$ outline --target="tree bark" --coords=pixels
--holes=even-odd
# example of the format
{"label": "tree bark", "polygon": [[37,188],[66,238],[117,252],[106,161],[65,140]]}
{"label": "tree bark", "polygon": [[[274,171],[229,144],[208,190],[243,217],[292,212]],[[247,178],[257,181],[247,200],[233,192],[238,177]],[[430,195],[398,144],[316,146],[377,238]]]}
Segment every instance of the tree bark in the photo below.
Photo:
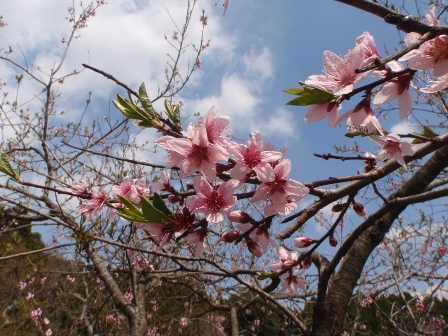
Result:
{"label": "tree bark", "polygon": [[[349,301],[366,262],[373,251],[382,241],[394,222],[407,205],[393,206],[387,202],[361,225],[365,229],[354,242],[343,259],[337,272],[332,269],[323,271],[320,275],[317,301],[313,313],[313,322],[312,335],[321,336],[340,335],[344,330],[344,319]],[[442,170],[448,166],[448,146],[445,146],[435,152],[432,156],[410,180],[388,198],[389,202],[398,198],[415,195],[424,191],[427,186],[437,177]]]}

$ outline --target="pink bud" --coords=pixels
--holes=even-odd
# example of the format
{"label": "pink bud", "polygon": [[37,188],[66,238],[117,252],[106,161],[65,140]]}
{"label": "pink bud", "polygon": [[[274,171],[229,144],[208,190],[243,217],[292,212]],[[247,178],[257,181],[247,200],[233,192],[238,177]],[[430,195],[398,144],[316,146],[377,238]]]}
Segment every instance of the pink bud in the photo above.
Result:
{"label": "pink bud", "polygon": [[336,247],[338,244],[337,239],[332,236],[330,236],[329,239],[329,243],[332,247]]}
{"label": "pink bud", "polygon": [[260,246],[251,239],[250,238],[246,238],[246,242],[249,250],[253,255],[257,257],[261,257],[263,252]]}
{"label": "pink bud", "polygon": [[312,238],[304,237],[299,237],[294,239],[294,245],[299,248],[305,248],[316,242],[317,242],[317,240]]}
{"label": "pink bud", "polygon": [[180,195],[170,194],[167,198],[170,203],[174,204],[182,200],[182,197]]}
{"label": "pink bud", "polygon": [[187,190],[193,190],[194,188],[194,186],[192,181],[188,181],[186,184]]}
{"label": "pink bud", "polygon": [[239,232],[235,230],[234,230],[226,233],[221,236],[221,240],[227,243],[231,243],[238,239],[240,236]]}
{"label": "pink bud", "polygon": [[244,224],[246,223],[250,223],[254,221],[252,217],[248,214],[240,210],[234,210],[228,214],[228,219],[233,222]]}
{"label": "pink bud", "polygon": [[309,269],[311,266],[312,260],[311,262],[311,257],[307,257],[301,261],[301,266],[305,269]]}
{"label": "pink bud", "polygon": [[366,215],[366,211],[364,207],[361,203],[357,202],[353,202],[352,205],[353,209],[358,215],[362,217]]}

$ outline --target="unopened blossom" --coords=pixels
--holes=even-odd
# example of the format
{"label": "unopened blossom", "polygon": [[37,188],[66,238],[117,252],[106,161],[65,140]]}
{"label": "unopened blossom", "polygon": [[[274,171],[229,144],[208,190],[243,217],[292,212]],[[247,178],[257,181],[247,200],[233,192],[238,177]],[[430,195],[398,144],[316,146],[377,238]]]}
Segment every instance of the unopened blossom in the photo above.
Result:
{"label": "unopened blossom", "polygon": [[243,180],[247,175],[253,171],[260,180],[271,181],[274,179],[274,172],[272,167],[269,163],[277,161],[283,157],[282,153],[275,151],[267,151],[263,150],[263,142],[262,137],[259,131],[256,131],[251,134],[249,141],[247,141],[247,145],[239,144],[233,142],[229,144],[229,151],[234,157],[236,164],[231,173],[232,179]]}
{"label": "unopened blossom", "polygon": [[93,216],[97,215],[103,208],[106,203],[110,200],[108,193],[103,190],[98,193],[93,193],[91,198],[87,203],[83,204],[78,207],[78,211],[79,213],[83,213],[85,214],[87,219],[91,220]]}
{"label": "unopened blossom", "polygon": [[364,169],[364,173],[367,173],[376,168],[376,155],[373,154],[369,152],[366,152],[364,156],[367,158],[372,158],[364,160],[364,165],[365,163]]}
{"label": "unopened blossom", "polygon": [[376,158],[377,162],[382,161],[393,158],[395,160],[404,167],[406,167],[406,163],[404,160],[404,156],[411,156],[415,154],[416,148],[407,142],[401,141],[400,136],[394,133],[390,133],[386,136],[371,136],[370,138],[374,141],[380,144],[382,148],[378,153]]}
{"label": "unopened blossom", "polygon": [[240,233],[236,230],[232,230],[232,231],[227,232],[222,235],[220,240],[227,243],[231,243],[235,241],[240,237]]}
{"label": "unopened blossom", "polygon": [[282,160],[274,169],[275,179],[271,181],[260,179],[263,183],[259,186],[251,200],[253,203],[263,200],[270,201],[270,204],[266,205],[264,211],[265,215],[288,214],[295,210],[298,206],[294,203],[305,197],[309,193],[309,189],[299,182],[288,178],[291,171],[292,165],[290,160]]}
{"label": "unopened blossom", "polygon": [[277,272],[285,269],[289,269],[294,270],[298,269],[297,261],[298,259],[298,252],[294,251],[290,253],[284,248],[281,245],[278,250],[280,258],[280,260],[272,264],[270,267],[271,270]]}
{"label": "unopened blossom", "polygon": [[214,181],[216,178],[216,163],[221,160],[227,161],[228,157],[228,153],[224,152],[221,146],[214,145],[208,141],[207,132],[206,127],[202,124],[197,127],[193,138],[192,140],[184,138],[180,139],[165,136],[154,142],[169,151],[169,156],[165,163],[165,167],[170,168],[180,164],[180,172],[179,177],[183,178],[191,175],[198,171],[210,182]]}
{"label": "unopened blossom", "polygon": [[152,184],[152,190],[155,192],[159,192],[168,191],[172,189],[172,187],[170,184],[170,173],[168,173],[164,171],[162,171],[160,175],[160,180]]}
{"label": "unopened blossom", "polygon": [[234,210],[228,214],[228,219],[233,222],[243,224],[253,222],[254,220],[250,215],[243,211],[239,210]]}
{"label": "unopened blossom", "polygon": [[364,79],[367,75],[366,73],[356,73],[356,69],[361,67],[364,63],[364,50],[362,46],[358,44],[342,58],[333,52],[327,51],[324,52],[322,57],[324,65],[324,75],[310,76],[307,82],[314,82],[320,86],[318,87],[323,87],[327,88],[336,95],[344,94],[353,91],[354,84]]}
{"label": "unopened blossom", "polygon": [[50,336],[54,334],[53,333],[52,329],[47,329],[44,335],[46,336]]}
{"label": "unopened blossom", "polygon": [[304,248],[308,247],[313,244],[317,242],[317,240],[313,238],[303,237],[299,237],[294,239],[294,245],[299,248]]}
{"label": "unopened blossom", "polygon": [[185,327],[189,325],[191,323],[190,319],[189,319],[186,317],[182,317],[180,321],[181,326]]}
{"label": "unopened blossom", "polygon": [[195,177],[193,181],[195,190],[198,196],[190,197],[186,200],[186,206],[188,207],[197,213],[204,213],[208,222],[217,223],[225,219],[223,214],[229,212],[238,199],[233,194],[239,185],[239,181],[235,180],[231,180],[227,182],[221,183],[218,187],[214,187],[203,177]]}
{"label": "unopened blossom", "polygon": [[347,118],[347,128],[350,132],[354,132],[361,131],[367,134],[372,134],[376,129],[380,134],[384,134],[382,128],[378,120],[374,114],[370,106],[370,101],[367,97],[359,103],[351,110],[347,112],[340,116],[336,123],[338,124]]}
{"label": "unopened blossom", "polygon": [[79,181],[75,181],[72,186],[73,192],[74,195],[83,196],[90,195],[91,193],[88,188],[87,183],[84,179],[83,179]]}
{"label": "unopened blossom", "polygon": [[364,217],[366,214],[367,213],[365,208],[361,203],[354,201],[352,204],[353,209],[359,216]]}
{"label": "unopened blossom", "polygon": [[[380,91],[376,95],[373,100],[373,104],[384,104],[393,100],[396,99],[398,100],[399,109],[400,113],[400,118],[402,119],[406,118],[411,108],[412,104],[412,97],[409,92],[409,88],[411,84],[412,75],[408,73],[392,79],[386,83],[384,85]],[[394,72],[398,72],[404,69],[402,65],[396,61],[388,62],[388,67],[392,69]]]}

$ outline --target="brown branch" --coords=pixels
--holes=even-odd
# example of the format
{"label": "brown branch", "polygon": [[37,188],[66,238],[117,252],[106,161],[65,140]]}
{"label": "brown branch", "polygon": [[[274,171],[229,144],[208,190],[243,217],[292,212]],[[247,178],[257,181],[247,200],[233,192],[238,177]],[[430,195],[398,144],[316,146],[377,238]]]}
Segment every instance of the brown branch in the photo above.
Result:
{"label": "brown branch", "polygon": [[86,64],[82,64],[84,67],[100,74],[109,79],[113,81],[118,85],[124,88],[133,95],[138,98],[138,93],[130,88],[125,84],[116,79],[115,77],[103,71],[91,66]]}

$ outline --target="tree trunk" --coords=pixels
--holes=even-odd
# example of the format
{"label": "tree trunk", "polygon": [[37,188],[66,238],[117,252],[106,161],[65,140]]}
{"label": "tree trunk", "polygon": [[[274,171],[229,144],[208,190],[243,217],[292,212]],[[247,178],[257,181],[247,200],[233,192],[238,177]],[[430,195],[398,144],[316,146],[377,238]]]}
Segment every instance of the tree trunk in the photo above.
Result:
{"label": "tree trunk", "polygon": [[324,271],[320,275],[316,305],[313,312],[313,324],[312,335],[321,336],[340,335],[344,330],[344,320],[347,310],[347,306],[366,262],[373,251],[382,241],[394,222],[407,205],[394,206],[388,203],[399,198],[419,194],[437,177],[442,170],[448,166],[448,145],[437,150],[434,154],[410,180],[388,198],[387,202],[374,214],[369,217],[360,227],[365,228],[349,249],[335,274],[328,274]]}

